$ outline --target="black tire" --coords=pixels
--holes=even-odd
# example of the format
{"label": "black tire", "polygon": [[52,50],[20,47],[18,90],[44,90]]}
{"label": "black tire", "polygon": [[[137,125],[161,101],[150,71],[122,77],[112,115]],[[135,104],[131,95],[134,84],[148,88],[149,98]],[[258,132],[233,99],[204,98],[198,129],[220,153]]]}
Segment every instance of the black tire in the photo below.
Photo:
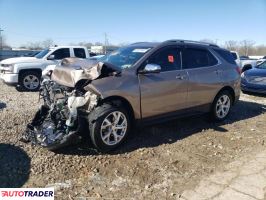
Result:
{"label": "black tire", "polygon": [[[122,144],[126,139],[131,129],[131,125],[129,116],[125,109],[111,104],[104,104],[100,106],[99,106],[92,111],[89,115],[88,117],[88,121],[90,136],[92,142],[96,149],[104,153],[113,150]],[[116,144],[111,145],[107,145],[103,140],[101,134],[101,128],[102,124],[106,117],[110,116],[111,112],[112,113],[118,111],[122,113],[123,113],[127,121],[127,128],[125,133],[121,140]]]}
{"label": "black tire", "polygon": [[[219,92],[215,98],[212,104],[211,111],[211,118],[216,121],[222,121],[227,118],[231,110],[232,105],[233,101],[233,98],[231,93],[227,90],[222,90],[224,91]],[[225,107],[226,111],[224,116],[219,115],[218,113],[219,113],[218,111],[220,107],[218,105],[218,101],[223,97],[226,96],[229,98],[230,102],[229,103],[229,108],[228,112],[226,108]],[[223,111],[220,112],[220,114],[225,110],[222,107]]]}
{"label": "black tire", "polygon": [[[25,71],[27,72],[22,72],[22,74],[20,74],[19,79],[19,84],[22,90],[25,91],[38,91],[40,87],[41,79],[41,73],[36,71]],[[24,85],[25,81],[23,80],[28,78],[26,77],[32,77],[34,79],[34,83],[38,84],[37,85],[35,88],[35,86],[31,88],[31,86],[27,86],[25,83]]]}

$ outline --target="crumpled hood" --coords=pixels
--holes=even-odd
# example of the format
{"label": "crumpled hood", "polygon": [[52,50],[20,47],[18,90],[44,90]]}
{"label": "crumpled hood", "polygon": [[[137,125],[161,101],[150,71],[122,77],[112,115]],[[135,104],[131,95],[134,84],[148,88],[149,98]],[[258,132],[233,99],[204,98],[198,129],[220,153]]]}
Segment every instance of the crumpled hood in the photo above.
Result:
{"label": "crumpled hood", "polygon": [[103,63],[99,62],[95,60],[84,59],[74,58],[64,58],[61,63],[57,65],[56,66],[52,74],[52,75],[51,79],[61,85],[67,86],[70,87],[75,87],[75,86],[78,81],[83,79],[88,80],[93,80],[99,77],[101,74]]}
{"label": "crumpled hood", "polygon": [[12,58],[6,59],[1,61],[1,64],[15,64],[29,62],[37,62],[40,60],[35,57],[14,57],[16,58]]}

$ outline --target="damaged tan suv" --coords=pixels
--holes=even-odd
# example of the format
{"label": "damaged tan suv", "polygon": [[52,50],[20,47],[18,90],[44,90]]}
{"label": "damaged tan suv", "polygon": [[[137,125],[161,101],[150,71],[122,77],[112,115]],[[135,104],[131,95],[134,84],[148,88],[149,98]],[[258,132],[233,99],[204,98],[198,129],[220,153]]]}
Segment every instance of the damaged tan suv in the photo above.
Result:
{"label": "damaged tan suv", "polygon": [[[44,99],[44,103],[28,126],[22,139],[38,144],[51,150],[57,149],[71,143],[76,138],[80,137],[81,133],[89,134],[93,144],[99,151],[106,152],[115,148],[123,142],[134,125],[139,124],[147,124],[170,119],[209,112],[215,120],[222,120],[227,117],[233,104],[239,99],[240,91],[240,70],[237,66],[230,52],[212,44],[182,40],[170,40],[160,43],[135,43],[117,50],[97,61],[72,58],[64,59],[52,72],[48,72],[42,83],[40,96]],[[86,118],[86,124],[82,123]]]}

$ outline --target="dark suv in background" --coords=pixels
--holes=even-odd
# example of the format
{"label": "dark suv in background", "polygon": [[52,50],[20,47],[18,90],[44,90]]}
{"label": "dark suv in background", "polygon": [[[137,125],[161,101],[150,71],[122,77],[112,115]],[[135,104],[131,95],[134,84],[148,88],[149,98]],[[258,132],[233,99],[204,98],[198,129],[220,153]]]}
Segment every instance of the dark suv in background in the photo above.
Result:
{"label": "dark suv in background", "polygon": [[[58,65],[52,75],[52,80],[59,85],[75,88],[76,93],[74,95],[65,97],[66,101],[65,105],[69,102],[75,102],[75,98],[80,98],[79,102],[89,102],[83,105],[75,105],[82,115],[87,118],[90,136],[95,147],[101,151],[108,151],[120,145],[125,139],[132,126],[135,122],[139,122],[143,124],[157,122],[161,120],[167,120],[179,117],[209,112],[215,120],[222,120],[227,117],[233,104],[239,99],[240,91],[240,69],[236,64],[230,52],[213,44],[182,40],[171,40],[160,43],[152,43],[142,42],[123,47],[102,58],[97,63],[86,63],[79,61],[71,63]],[[74,124],[79,123],[78,118],[74,115],[67,118],[71,119],[73,126],[68,125],[62,131],[75,129]],[[52,106],[45,109],[53,111],[58,103],[55,101]],[[86,85],[78,84],[79,80],[87,79]],[[83,71],[80,78],[74,73],[78,70]],[[72,104],[67,106],[75,113],[75,108]],[[60,109],[55,109],[58,113],[62,107],[62,100],[60,100]],[[68,124],[61,120],[60,124]],[[73,100],[67,101],[70,97]],[[56,123],[51,119],[51,123]],[[39,134],[44,134],[44,131]]]}

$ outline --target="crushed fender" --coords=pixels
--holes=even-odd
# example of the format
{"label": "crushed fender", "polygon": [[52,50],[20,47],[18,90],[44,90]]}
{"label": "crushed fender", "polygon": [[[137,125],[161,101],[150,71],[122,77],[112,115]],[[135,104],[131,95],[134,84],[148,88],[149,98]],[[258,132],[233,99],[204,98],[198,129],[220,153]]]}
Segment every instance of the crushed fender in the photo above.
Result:
{"label": "crushed fender", "polygon": [[97,63],[79,59],[70,58],[62,60],[62,63],[56,66],[53,73],[45,76],[45,78],[42,82],[40,90],[40,98],[43,99],[43,104],[36,113],[31,122],[27,125],[26,130],[23,134],[21,141],[26,142],[31,142],[32,144],[39,145],[51,150],[55,150],[67,145],[79,138],[79,123],[78,108],[83,107],[88,114],[97,106],[98,102],[101,98],[100,94],[91,90],[85,90],[84,88],[90,84],[92,80],[105,77],[110,75],[110,72],[114,73],[114,69],[110,69],[103,63]]}

